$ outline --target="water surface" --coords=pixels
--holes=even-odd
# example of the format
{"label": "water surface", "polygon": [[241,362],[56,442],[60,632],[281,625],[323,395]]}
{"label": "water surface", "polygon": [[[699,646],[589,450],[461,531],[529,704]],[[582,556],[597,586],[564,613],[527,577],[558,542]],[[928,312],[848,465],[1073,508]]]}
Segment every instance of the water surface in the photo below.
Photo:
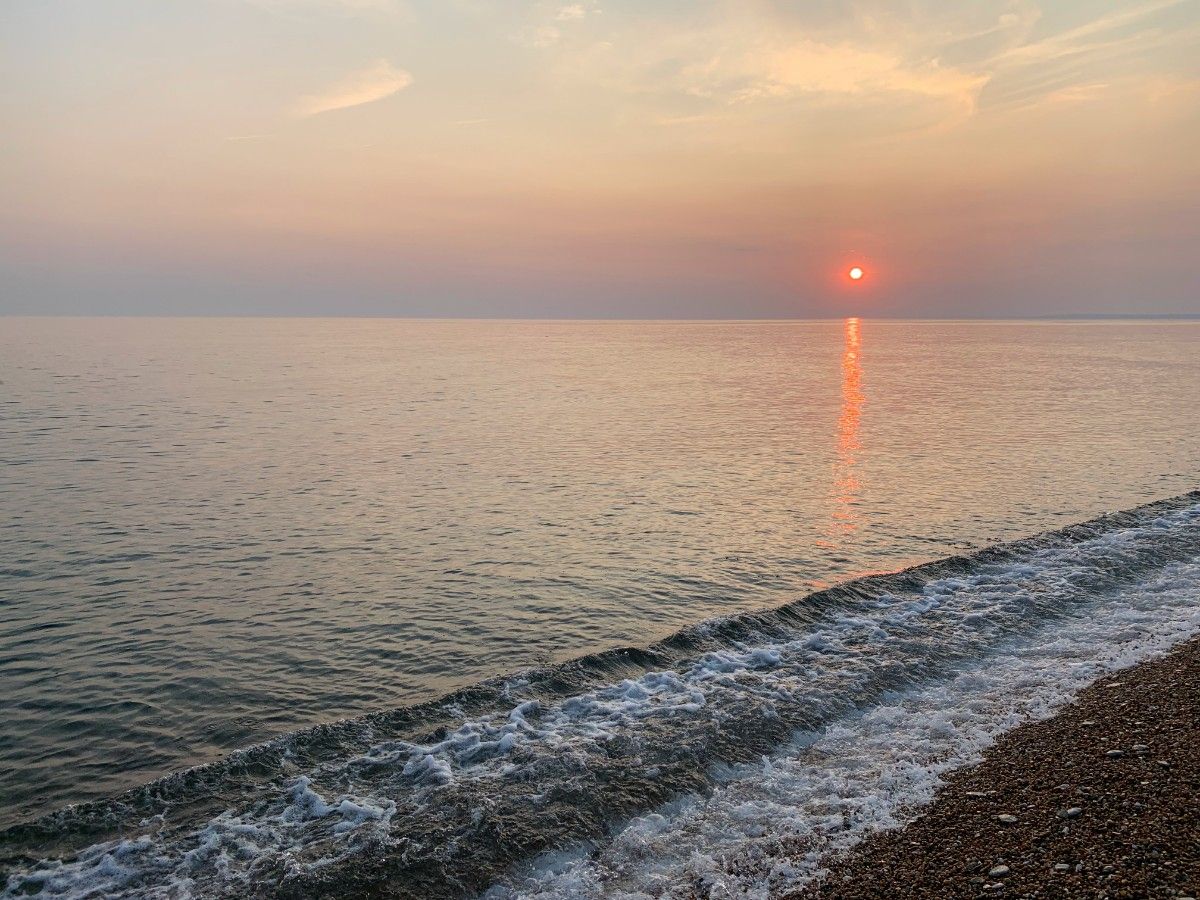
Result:
{"label": "water surface", "polygon": [[345,320],[7,319],[0,322],[0,684],[5,724],[0,736],[0,823],[23,819],[69,802],[101,797],[269,737],[324,722],[422,701],[491,676],[615,646],[641,646],[706,618],[784,603],[834,581],[963,552],[1192,489],[1200,471],[1200,322],[992,322],[598,323]]}

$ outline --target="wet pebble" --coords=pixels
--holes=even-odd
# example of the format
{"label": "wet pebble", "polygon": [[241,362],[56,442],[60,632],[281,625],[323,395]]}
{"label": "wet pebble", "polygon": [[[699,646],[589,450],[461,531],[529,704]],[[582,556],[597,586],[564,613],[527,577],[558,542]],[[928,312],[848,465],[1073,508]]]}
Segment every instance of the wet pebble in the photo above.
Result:
{"label": "wet pebble", "polygon": [[[960,775],[960,793],[949,792],[902,832],[869,837],[842,870],[851,879],[816,887],[788,900],[926,900],[958,896],[1021,897],[1053,896],[1065,900],[1196,897],[1200,879],[1200,829],[1192,786],[1200,769],[1200,742],[1195,741],[1195,711],[1200,703],[1200,640],[1199,636],[1161,658],[1126,672],[1124,692],[1105,691],[1102,681],[1050,720],[1020,727],[1000,740],[975,770]],[[994,827],[981,823],[979,794],[990,790],[1015,813],[985,810]],[[956,892],[946,876],[959,872]],[[1012,870],[1000,877],[999,866]],[[1131,731],[1134,719],[1144,724]]]}

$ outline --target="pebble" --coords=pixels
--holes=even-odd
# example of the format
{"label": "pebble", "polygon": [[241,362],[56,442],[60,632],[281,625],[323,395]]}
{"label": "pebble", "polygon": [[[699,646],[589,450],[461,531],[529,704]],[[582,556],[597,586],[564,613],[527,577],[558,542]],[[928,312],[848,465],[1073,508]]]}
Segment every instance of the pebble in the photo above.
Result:
{"label": "pebble", "polygon": [[1092,720],[1086,720],[1081,723],[1081,727],[1094,727],[1098,724]]}
{"label": "pebble", "polygon": [[[1060,900],[1094,900],[1099,896],[1177,900],[1200,898],[1200,859],[1194,855],[1198,833],[1195,792],[1188,790],[1200,765],[1200,745],[1194,741],[1195,713],[1200,696],[1200,639],[1200,635],[1167,657],[1145,663],[1125,681],[1131,703],[1127,711],[1116,711],[1117,703],[1101,691],[1086,692],[1047,723],[1023,725],[992,748],[961,790],[949,789],[927,814],[908,826],[906,834],[879,833],[846,864],[847,888],[804,891],[795,900],[938,900],[961,895],[985,900],[1052,895]],[[1163,674],[1176,659],[1188,661],[1186,684],[1169,685]],[[994,787],[995,807],[967,794],[967,786],[983,791]],[[1080,722],[1092,711],[1106,716],[1080,729]],[[1127,726],[1144,718],[1146,727],[1132,730]],[[1002,864],[1011,870],[1003,877],[997,869]],[[1005,806],[1022,812],[996,812]]]}
{"label": "pebble", "polygon": [[988,874],[990,878],[1002,878],[1006,876],[1010,873],[1010,868],[1005,865],[998,865],[990,870]]}

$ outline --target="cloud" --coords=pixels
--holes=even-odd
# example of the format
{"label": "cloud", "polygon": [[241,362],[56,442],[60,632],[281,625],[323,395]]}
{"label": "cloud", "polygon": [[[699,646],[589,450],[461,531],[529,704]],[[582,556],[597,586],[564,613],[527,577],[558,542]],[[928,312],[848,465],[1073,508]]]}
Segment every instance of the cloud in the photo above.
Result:
{"label": "cloud", "polygon": [[[1157,0],[1108,14],[1085,24],[1056,34],[1044,39],[1016,47],[1000,55],[994,62],[998,64],[1019,64],[1045,62],[1105,49],[1122,44],[1137,44],[1145,40],[1146,34],[1133,34],[1115,38],[1110,35],[1163,11],[1179,6],[1189,0]],[[1098,41],[1088,42],[1095,37]]]}
{"label": "cloud", "polygon": [[556,12],[555,19],[558,21],[570,21],[584,18],[588,12],[582,4],[571,4],[562,7]]}
{"label": "cloud", "polygon": [[1036,40],[1012,46],[982,63],[994,76],[984,100],[983,108],[992,113],[1022,110],[1044,104],[1053,105],[1090,99],[1103,92],[1096,85],[1117,81],[1152,78],[1158,60],[1172,47],[1185,47],[1194,42],[1200,30],[1194,27],[1154,27],[1153,17],[1182,5],[1189,0],[1156,0],[1106,14],[1079,25]]}
{"label": "cloud", "polygon": [[396,17],[401,16],[408,18],[411,14],[407,4],[401,0],[245,0],[251,5],[273,13],[286,16],[324,14],[330,13],[348,16],[366,15]]}
{"label": "cloud", "polygon": [[749,65],[743,74],[744,87],[733,95],[738,101],[802,93],[858,96],[904,93],[949,100],[967,110],[972,109],[978,93],[988,80],[987,76],[940,65],[936,59],[918,62],[912,62],[884,51],[847,44],[827,44],[811,41],[802,41],[749,59]]}
{"label": "cloud", "polygon": [[410,73],[394,66],[386,60],[380,59],[368,67],[350,74],[326,90],[319,93],[305,96],[297,102],[294,112],[298,117],[308,117],[335,110],[357,106],[377,101],[389,97],[410,85],[413,79]]}
{"label": "cloud", "polygon": [[517,42],[533,48],[544,49],[553,47],[565,38],[563,28],[574,28],[585,19],[599,14],[602,10],[589,3],[571,3],[565,5],[541,8],[532,25],[523,30],[516,38]]}
{"label": "cloud", "polygon": [[934,102],[957,117],[971,113],[989,75],[971,68],[946,64],[932,54],[907,55],[881,41],[813,38],[753,21],[725,22],[687,32],[659,33],[639,40],[622,42],[620,54],[600,53],[597,45],[570,60],[582,76],[638,96],[660,98],[659,113],[671,120],[693,120],[694,115],[712,110],[696,109],[697,101],[720,107],[772,106],[772,101],[806,99],[813,108],[838,103],[860,106],[869,103],[894,103],[898,94]]}
{"label": "cloud", "polygon": [[557,28],[551,25],[545,25],[537,27],[533,30],[527,42],[535,48],[546,48],[555,45],[561,39],[561,31]]}
{"label": "cloud", "polygon": [[1058,11],[1047,19],[1036,0],[982,0],[967,4],[942,4],[927,0],[897,4],[888,0],[858,0],[852,3],[786,4],[775,1],[671,5],[677,14],[636,15],[610,2],[603,19],[592,20],[592,6],[581,0],[584,20],[565,22],[567,6],[549,2],[539,9],[553,18],[553,39],[543,41],[559,81],[574,80],[611,96],[613,104],[631,103],[654,122],[693,123],[701,116],[793,126],[804,116],[820,117],[825,124],[860,117],[861,133],[906,132],[905,121],[917,129],[961,124],[979,114],[994,115],[1044,100],[1049,103],[1110,102],[1101,86],[1131,77],[1145,77],[1172,64],[1157,49],[1180,49],[1200,31],[1178,24],[1183,9],[1198,0],[1135,0],[1121,4],[1088,4],[1068,19]]}

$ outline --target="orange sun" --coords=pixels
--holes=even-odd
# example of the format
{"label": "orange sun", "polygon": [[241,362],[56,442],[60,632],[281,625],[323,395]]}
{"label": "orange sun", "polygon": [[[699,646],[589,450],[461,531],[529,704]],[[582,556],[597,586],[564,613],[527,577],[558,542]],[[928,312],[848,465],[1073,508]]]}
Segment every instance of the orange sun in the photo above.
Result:
{"label": "orange sun", "polygon": [[864,276],[864,270],[858,266],[854,266],[848,271],[849,278],[855,281],[861,280]]}

